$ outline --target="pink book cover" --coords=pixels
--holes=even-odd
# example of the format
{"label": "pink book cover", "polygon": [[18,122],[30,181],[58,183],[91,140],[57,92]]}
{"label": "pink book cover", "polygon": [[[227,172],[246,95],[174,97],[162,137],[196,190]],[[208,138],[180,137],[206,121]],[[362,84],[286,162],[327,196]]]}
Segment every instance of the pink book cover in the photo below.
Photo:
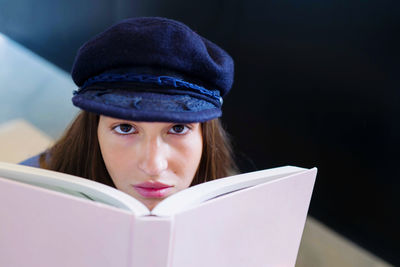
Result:
{"label": "pink book cover", "polygon": [[207,198],[194,205],[187,205],[177,198],[180,206],[175,212],[161,207],[146,215],[132,211],[46,189],[36,186],[0,177],[0,266],[14,267],[29,266],[115,266],[138,267],[235,266],[294,266],[316,175],[316,169],[303,171],[229,193],[217,197],[205,194]]}
{"label": "pink book cover", "polygon": [[211,267],[224,266],[236,267],[247,266],[255,267],[274,266],[295,266],[296,259],[306,218],[316,174],[316,169],[304,173],[296,174],[268,183],[262,184],[219,197],[205,203],[198,207],[175,215],[174,222],[174,247],[171,257],[171,266],[178,267],[190,266],[195,267],[207,266]]}

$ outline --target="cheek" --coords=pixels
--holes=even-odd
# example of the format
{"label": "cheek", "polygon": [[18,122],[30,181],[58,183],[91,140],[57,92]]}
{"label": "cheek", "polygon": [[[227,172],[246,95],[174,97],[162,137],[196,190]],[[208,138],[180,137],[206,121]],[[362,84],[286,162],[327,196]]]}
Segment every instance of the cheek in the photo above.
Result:
{"label": "cheek", "polygon": [[121,145],[113,142],[113,138],[111,138],[105,134],[99,136],[99,143],[102,156],[107,170],[117,188],[119,188],[119,186],[124,179],[126,170],[127,162],[126,162],[129,157],[126,153],[128,152],[119,146]]}
{"label": "cheek", "polygon": [[203,146],[201,138],[191,150],[191,154],[193,158],[192,159],[192,164],[191,164],[193,169],[197,170],[198,166],[199,166],[203,150]]}
{"label": "cheek", "polygon": [[109,172],[112,172],[114,168],[112,168],[116,163],[117,165],[118,161],[117,159],[121,157],[120,156],[118,152],[118,150],[113,149],[113,147],[106,144],[104,144],[100,146],[103,159],[107,168]]}
{"label": "cheek", "polygon": [[190,185],[199,166],[203,150],[203,145],[201,135],[197,136],[186,143],[184,145],[181,150],[181,158],[180,165],[182,169],[184,177],[184,183],[188,186]]}

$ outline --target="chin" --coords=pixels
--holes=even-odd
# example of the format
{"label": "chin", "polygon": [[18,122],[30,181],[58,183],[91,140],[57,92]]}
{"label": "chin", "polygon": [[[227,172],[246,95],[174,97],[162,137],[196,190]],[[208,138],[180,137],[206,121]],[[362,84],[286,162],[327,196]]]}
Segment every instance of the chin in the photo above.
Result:
{"label": "chin", "polygon": [[161,200],[145,199],[140,199],[140,200],[150,211],[155,208],[155,206],[161,202]]}

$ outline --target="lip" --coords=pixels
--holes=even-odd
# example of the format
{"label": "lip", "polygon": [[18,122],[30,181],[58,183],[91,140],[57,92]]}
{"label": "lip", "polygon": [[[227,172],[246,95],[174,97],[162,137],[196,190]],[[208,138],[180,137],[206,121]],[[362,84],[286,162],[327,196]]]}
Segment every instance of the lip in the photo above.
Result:
{"label": "lip", "polygon": [[165,184],[158,182],[146,182],[134,185],[133,184],[133,188],[142,196],[146,198],[163,198],[167,196],[171,191],[173,187],[173,186]]}

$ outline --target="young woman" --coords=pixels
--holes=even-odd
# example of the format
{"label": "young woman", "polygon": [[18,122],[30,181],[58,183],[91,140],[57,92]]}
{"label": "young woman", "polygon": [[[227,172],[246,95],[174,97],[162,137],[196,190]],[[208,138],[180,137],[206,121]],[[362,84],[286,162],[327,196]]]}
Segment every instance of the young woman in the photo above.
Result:
{"label": "young woman", "polygon": [[56,144],[40,156],[27,160],[23,164],[59,171],[87,178],[112,186],[135,197],[151,209],[161,200],[178,191],[193,185],[233,174],[236,170],[227,136],[218,119],[221,115],[222,97],[229,93],[233,80],[233,61],[229,55],[215,44],[200,36],[182,23],[164,18],[149,18],[126,19],[96,36],[83,45],[78,52],[72,71],[72,78],[79,88],[72,99],[75,106],[83,110]]}

